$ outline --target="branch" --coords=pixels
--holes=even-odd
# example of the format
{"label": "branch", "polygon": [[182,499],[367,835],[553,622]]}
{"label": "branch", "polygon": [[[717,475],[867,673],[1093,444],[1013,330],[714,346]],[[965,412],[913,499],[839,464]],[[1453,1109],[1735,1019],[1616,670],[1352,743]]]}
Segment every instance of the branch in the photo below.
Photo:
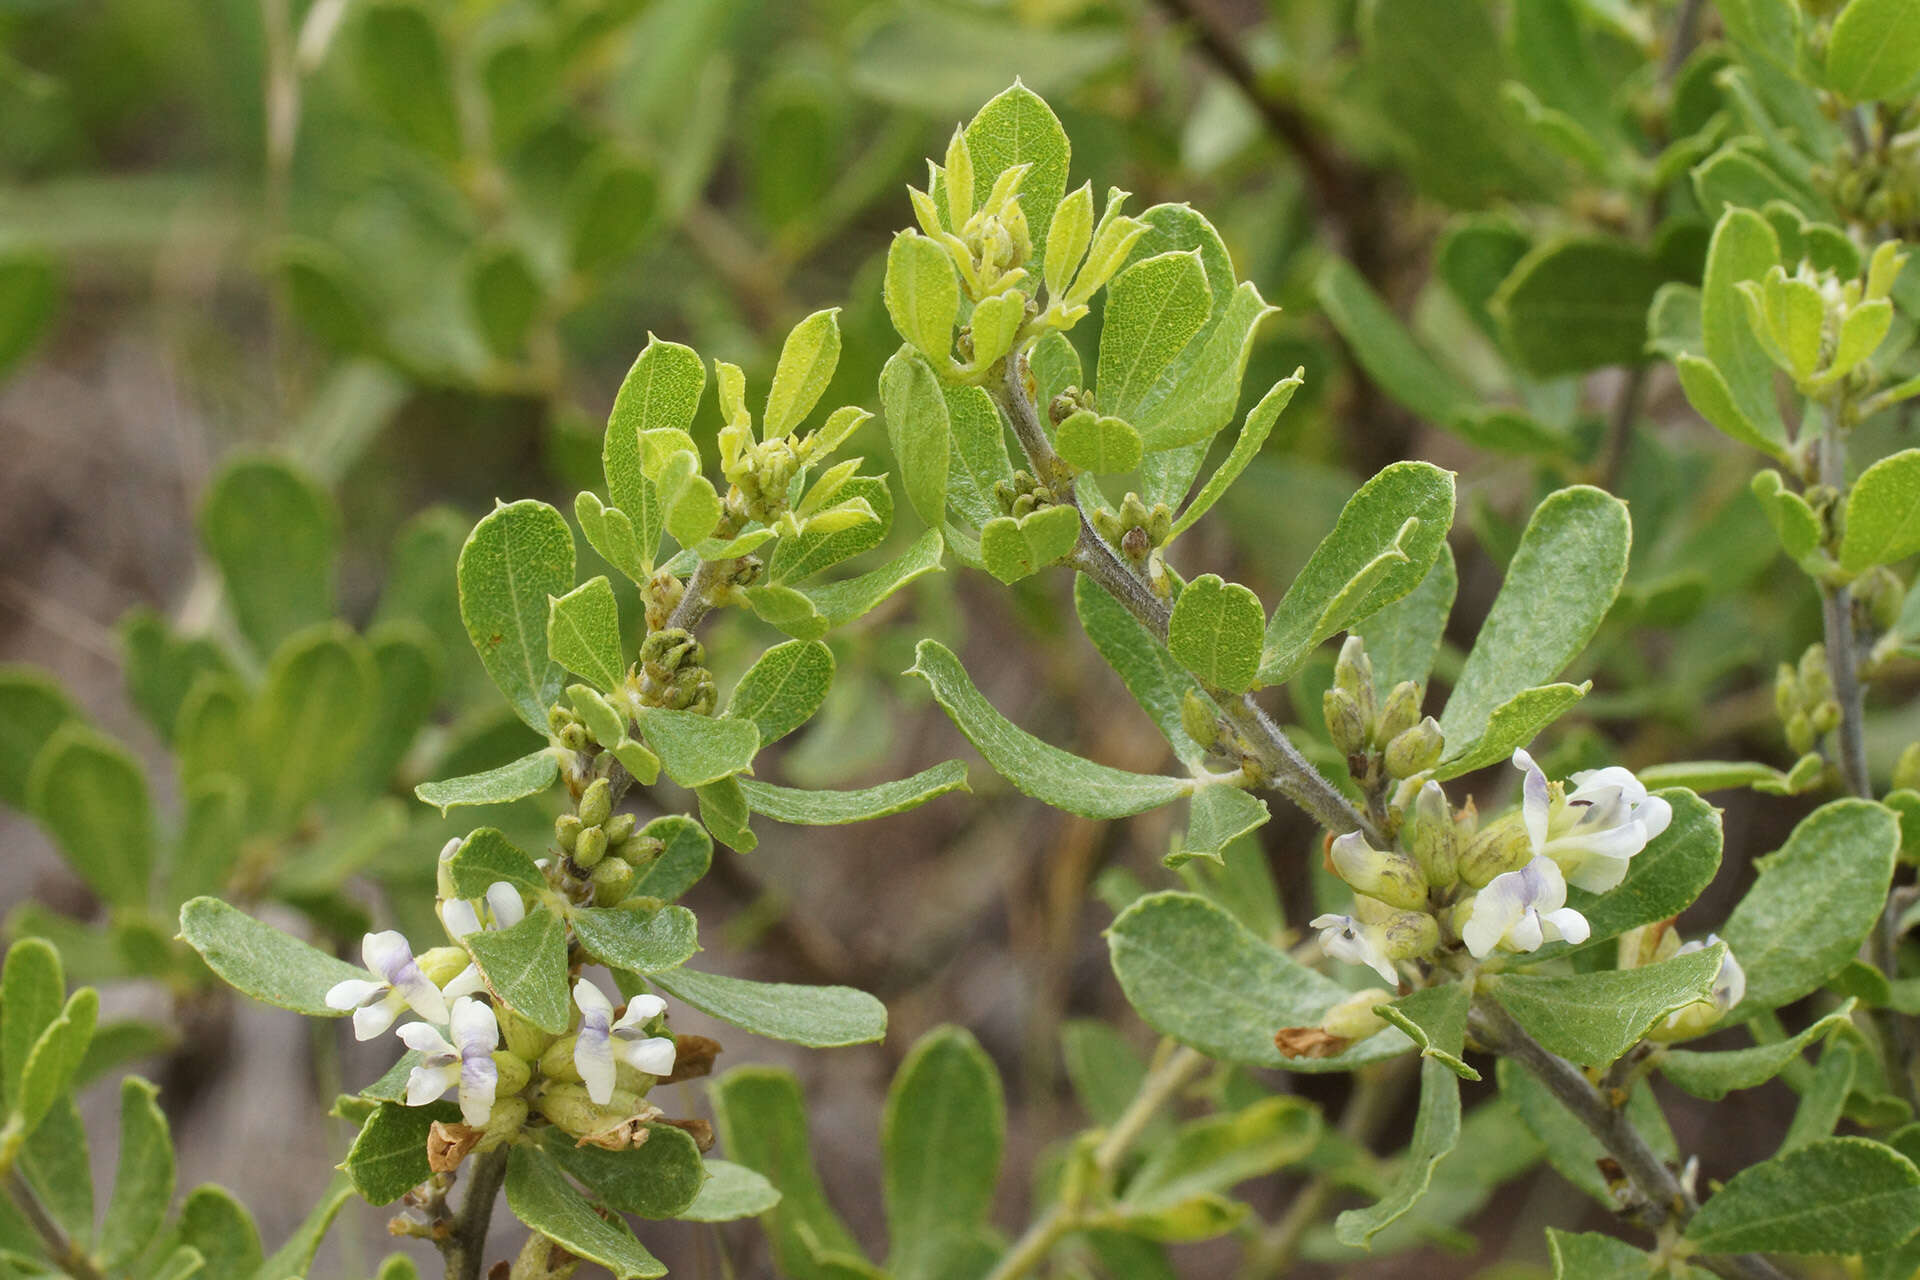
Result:
{"label": "branch", "polygon": [[504,1145],[470,1160],[470,1185],[447,1238],[441,1245],[446,1267],[446,1280],[479,1280],[484,1266],[485,1247],[493,1210],[505,1177],[509,1148]]}
{"label": "branch", "polygon": [[[1474,1000],[1470,1025],[1475,1039],[1487,1049],[1514,1060],[1536,1078],[1596,1138],[1620,1166],[1643,1200],[1636,1213],[1642,1225],[1657,1232],[1670,1222],[1682,1227],[1699,1208],[1693,1195],[1639,1133],[1623,1110],[1610,1104],[1579,1067],[1545,1049],[1498,1004],[1484,997]],[[1784,1274],[1759,1254],[1746,1254],[1697,1260],[1719,1274],[1743,1280],[1785,1280]]]}
{"label": "branch", "polygon": [[[1053,447],[1025,385],[1026,357],[1018,351],[1008,356],[1004,381],[987,389],[1011,425],[1037,477],[1076,509],[1081,519],[1080,534],[1069,563],[1111,594],[1163,645],[1169,634],[1170,606],[1096,533],[1073,491],[1071,477]],[[1305,759],[1250,694],[1219,699],[1223,710],[1251,742],[1256,763],[1275,791],[1292,801],[1335,835],[1359,830],[1376,846],[1385,847],[1384,835]]]}
{"label": "branch", "polygon": [[74,1280],[105,1280],[104,1274],[84,1248],[72,1239],[42,1203],[31,1187],[16,1170],[6,1174],[6,1190],[8,1197],[39,1239],[48,1259]]}
{"label": "branch", "polygon": [[[1847,789],[1858,798],[1874,799],[1864,743],[1864,692],[1859,675],[1859,651],[1853,625],[1851,595],[1846,586],[1821,584],[1822,611],[1828,667],[1841,716],[1837,732],[1838,764]],[[1846,442],[1839,412],[1833,412],[1817,445],[1821,483],[1843,494],[1846,488]]]}

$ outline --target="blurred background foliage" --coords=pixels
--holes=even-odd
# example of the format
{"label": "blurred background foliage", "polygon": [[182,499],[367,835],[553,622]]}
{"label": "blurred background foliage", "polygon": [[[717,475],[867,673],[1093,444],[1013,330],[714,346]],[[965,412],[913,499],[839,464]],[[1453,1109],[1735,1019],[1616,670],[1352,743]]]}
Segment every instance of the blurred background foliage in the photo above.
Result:
{"label": "blurred background foliage", "polygon": [[[1050,99],[1075,143],[1075,171],[1207,210],[1245,277],[1284,309],[1261,333],[1247,385],[1257,392],[1303,365],[1307,380],[1264,451],[1184,558],[1277,596],[1362,478],[1399,457],[1427,457],[1461,472],[1461,600],[1437,674],[1448,679],[1538,496],[1574,480],[1602,483],[1631,500],[1637,543],[1626,595],[1575,677],[1597,681],[1557,741],[1554,774],[1596,760],[1747,759],[1789,765],[1772,704],[1772,670],[1819,634],[1816,592],[1782,567],[1741,459],[1689,411],[1669,371],[1646,363],[1644,318],[1657,286],[1697,284],[1711,220],[1685,170],[1727,142],[1792,195],[1826,180],[1760,132],[1781,91],[1751,67],[1731,76],[1722,17],[1692,0],[918,0],[108,0],[0,0],[0,655],[52,671],[82,717],[132,745],[168,829],[181,828],[194,778],[164,755],[197,673],[227,670],[252,697],[291,632],[249,620],[249,595],[334,632],[349,665],[387,653],[367,706],[411,698],[377,760],[338,761],[323,826],[287,832],[256,814],[230,890],[280,901],[338,940],[419,905],[443,823],[407,798],[415,781],[501,764],[534,744],[488,694],[452,604],[452,565],[464,532],[498,495],[564,496],[595,482],[605,410],[649,331],[738,363],[762,386],[786,329],[814,308],[840,305],[845,348],[827,403],[877,404],[873,380],[896,342],[879,300],[884,250],[952,126],[1017,76]],[[1098,937],[1110,904],[1164,878],[1165,820],[1109,826],[996,799],[1006,784],[975,767],[975,796],[890,820],[856,843],[782,828],[748,860],[722,853],[702,894],[727,922],[725,963],[749,972],[856,984],[889,1001],[897,1028],[885,1047],[803,1059],[827,1181],[860,1232],[876,1232],[872,1134],[891,1060],[935,1021],[972,1025],[1014,1081],[1014,1166],[1073,1123],[1067,1077],[1104,1043],[1081,1019],[1121,1010]],[[928,765],[952,752],[952,730],[900,676],[920,635],[1020,661],[970,662],[998,706],[1048,739],[1125,768],[1154,769],[1166,749],[1069,623],[1065,579],[1047,574],[1002,593],[955,566],[835,640],[840,675],[825,713],[778,756],[786,782],[841,786]],[[280,1162],[234,1138],[332,1090],[343,1068],[327,1044],[264,1047],[206,999],[204,979],[155,926],[101,906],[29,820],[3,816],[4,896],[15,933],[65,930],[75,979],[169,976],[163,994],[121,994],[121,1010],[158,1028],[128,1056],[167,1046],[166,1094],[190,1169],[257,1187],[263,1225],[290,1226],[327,1161]],[[1229,865],[1270,936],[1315,914],[1309,823],[1281,813]],[[1581,279],[1605,304],[1577,344],[1534,341],[1516,265],[1567,240],[1601,245]],[[1557,1212],[1576,1194],[1546,1173],[1480,1233],[1487,1258]],[[263,473],[309,512],[312,539],[248,539]],[[1742,797],[1729,815],[1728,850],[1758,847],[1742,829],[1784,833],[1800,801]],[[661,1243],[662,1256],[753,1265],[753,1235]],[[1473,1246],[1450,1227],[1428,1249],[1355,1272],[1470,1274],[1431,1253]],[[1316,735],[1327,670],[1300,682],[1299,733]],[[1721,1125],[1770,1106],[1765,1090],[1722,1105]],[[1729,875],[1701,910],[1716,919],[1744,882]],[[884,460],[878,419],[849,448]],[[315,1120],[292,1143],[338,1141]]]}

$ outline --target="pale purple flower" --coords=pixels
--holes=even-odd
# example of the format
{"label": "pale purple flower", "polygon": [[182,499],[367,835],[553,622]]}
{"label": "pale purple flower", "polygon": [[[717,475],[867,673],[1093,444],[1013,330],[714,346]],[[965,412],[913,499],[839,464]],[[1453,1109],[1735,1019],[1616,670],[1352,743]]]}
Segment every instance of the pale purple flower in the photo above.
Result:
{"label": "pale purple flower", "polygon": [[[1678,1028],[1690,1010],[1697,1010],[1703,1005],[1711,1006],[1715,1017],[1723,1015],[1741,1002],[1746,994],[1746,981],[1743,970],[1734,955],[1731,948],[1727,946],[1708,999],[1694,1004],[1669,1016],[1665,1024],[1670,1028]],[[1676,949],[1675,955],[1696,953],[1723,940],[1714,934],[1708,934],[1705,939],[1685,943]]]}
{"label": "pale purple flower", "polygon": [[504,930],[520,922],[525,916],[525,906],[518,890],[508,881],[496,881],[488,886],[483,899],[487,913],[483,918],[473,901],[455,898],[442,901],[439,906],[440,917],[450,936],[457,942],[482,929]]}
{"label": "pale purple flower", "polygon": [[634,996],[616,1021],[610,1001],[594,984],[582,978],[574,987],[574,1000],[583,1015],[574,1050],[574,1062],[593,1102],[603,1106],[612,1098],[618,1061],[623,1061],[646,1075],[667,1076],[674,1070],[675,1042],[669,1038],[645,1036],[644,1025],[665,1011],[665,1001],[648,993]]}
{"label": "pale purple flower", "polygon": [[1400,978],[1376,931],[1349,915],[1323,914],[1310,921],[1310,926],[1321,931],[1320,938],[1323,949],[1328,955],[1348,963],[1370,967],[1391,985],[1398,987]]}
{"label": "pale purple flower", "polygon": [[1512,763],[1524,772],[1522,817],[1534,854],[1554,860],[1570,884],[1596,894],[1616,887],[1626,876],[1629,861],[1669,826],[1673,812],[1666,800],[1652,795],[1629,770],[1616,766],[1573,774],[1569,780],[1570,790],[1556,800],[1546,777],[1523,748],[1514,752]]}
{"label": "pale purple flower", "polygon": [[364,935],[361,956],[372,979],[347,979],[332,986],[324,997],[327,1007],[341,1011],[352,1011],[356,1038],[365,1041],[384,1033],[404,1010],[409,1009],[431,1022],[444,1023],[449,1015],[445,995],[421,970],[403,934],[391,930]]}
{"label": "pale purple flower", "polygon": [[1497,948],[1515,952],[1532,952],[1548,941],[1585,942],[1590,935],[1589,922],[1576,910],[1566,907],[1567,882],[1557,863],[1541,855],[1522,868],[1495,877],[1473,898],[1470,916],[1460,933],[1470,953],[1477,959],[1484,959]]}
{"label": "pale purple flower", "polygon": [[399,1036],[409,1047],[423,1055],[408,1077],[406,1104],[419,1107],[442,1097],[449,1088],[457,1088],[462,1117],[469,1126],[480,1127],[486,1125],[493,1109],[498,1082],[498,1070],[491,1056],[500,1041],[497,1020],[490,1006],[466,995],[453,1001],[450,1017],[451,1038],[425,1023],[409,1023],[400,1028]]}

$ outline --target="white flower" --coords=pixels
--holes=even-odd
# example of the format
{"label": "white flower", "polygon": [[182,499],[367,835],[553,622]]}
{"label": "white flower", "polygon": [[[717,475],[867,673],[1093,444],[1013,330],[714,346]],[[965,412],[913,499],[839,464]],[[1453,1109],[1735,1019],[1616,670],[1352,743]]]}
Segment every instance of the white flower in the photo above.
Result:
{"label": "white flower", "polygon": [[482,929],[499,930],[510,928],[525,918],[525,906],[518,890],[508,881],[496,881],[488,886],[484,899],[488,913],[484,921],[472,901],[457,898],[444,900],[439,905],[440,917],[450,936],[457,942]]}
{"label": "white flower", "polygon": [[1535,857],[1526,867],[1494,877],[1472,900],[1471,913],[1461,932],[1470,953],[1477,959],[1485,959],[1496,947],[1515,952],[1532,952],[1548,941],[1585,942],[1590,935],[1590,924],[1578,911],[1565,907],[1567,884],[1559,866],[1548,857]]}
{"label": "white flower", "polygon": [[451,1040],[435,1028],[423,1023],[409,1023],[400,1028],[399,1036],[409,1048],[422,1053],[422,1060],[409,1075],[406,1099],[407,1106],[421,1106],[440,1098],[450,1088],[457,1087],[462,1119],[472,1127],[486,1126],[494,1106],[499,1072],[491,1056],[499,1041],[498,1023],[489,1005],[465,995],[453,1001],[450,1017]]}
{"label": "white flower", "polygon": [[1552,859],[1572,885],[1591,892],[1605,892],[1623,881],[1630,859],[1667,828],[1672,818],[1671,805],[1649,792],[1629,770],[1616,766],[1576,773],[1568,780],[1573,789],[1557,800],[1545,776],[1524,748],[1513,754],[1513,764],[1524,772],[1522,817],[1534,854]]}
{"label": "white flower", "polygon": [[583,1016],[574,1051],[574,1062],[593,1102],[603,1106],[610,1100],[615,1086],[616,1060],[621,1060],[643,1073],[656,1076],[670,1075],[675,1064],[675,1042],[669,1038],[644,1036],[643,1025],[665,1011],[665,1001],[648,993],[631,998],[623,1014],[615,1021],[611,1003],[595,984],[583,979],[576,983],[573,997]]}
{"label": "white flower", "polygon": [[364,964],[374,980],[348,979],[336,984],[324,996],[328,1007],[342,1012],[352,1010],[356,1038],[365,1041],[386,1032],[403,1010],[410,1009],[430,1022],[443,1023],[449,1018],[445,994],[421,971],[403,934],[392,930],[364,935],[362,950]]}
{"label": "white flower", "polygon": [[1323,914],[1310,921],[1310,926],[1321,931],[1320,940],[1326,954],[1348,963],[1370,967],[1387,982],[1397,987],[1401,980],[1376,931],[1349,915]]}
{"label": "white flower", "polygon": [[[1690,1010],[1705,1012],[1709,1008],[1713,1015],[1704,1025],[1709,1025],[1744,1000],[1746,989],[1745,974],[1729,946],[1725,952],[1708,999],[1694,1004],[1669,1016],[1665,1024],[1670,1028],[1679,1028]],[[1675,955],[1695,953],[1722,941],[1717,935],[1709,934],[1705,939],[1686,943],[1677,948]]]}

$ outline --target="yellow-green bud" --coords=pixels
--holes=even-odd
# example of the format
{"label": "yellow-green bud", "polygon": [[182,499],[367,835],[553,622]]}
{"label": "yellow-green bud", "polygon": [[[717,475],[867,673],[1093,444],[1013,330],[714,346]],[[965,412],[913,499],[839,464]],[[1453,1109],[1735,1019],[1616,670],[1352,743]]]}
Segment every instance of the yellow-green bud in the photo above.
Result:
{"label": "yellow-green bud", "polygon": [[1820,735],[1832,732],[1840,723],[1840,709],[1836,700],[1829,697],[1814,708],[1809,718],[1814,734]]}
{"label": "yellow-green bud", "polygon": [[471,958],[462,946],[441,946],[430,949],[416,957],[416,962],[423,975],[437,986],[443,986],[460,973],[471,963]]}
{"label": "yellow-green bud", "polygon": [[606,1125],[606,1112],[592,1101],[584,1085],[576,1083],[551,1084],[541,1091],[534,1101],[535,1109],[564,1131],[576,1137],[583,1137],[600,1131]]}
{"label": "yellow-green bud", "polygon": [[1343,756],[1351,757],[1365,750],[1368,736],[1366,718],[1357,697],[1348,689],[1335,686],[1328,689],[1323,696],[1323,715],[1335,749]]}
{"label": "yellow-green bud", "polygon": [[1787,721],[1800,709],[1802,696],[1797,674],[1793,665],[1783,662],[1778,665],[1774,690],[1774,700],[1776,713],[1783,722]]}
{"label": "yellow-green bud", "polygon": [[626,897],[635,877],[634,867],[622,858],[609,856],[602,859],[591,871],[594,905],[602,907],[610,907],[616,905]]}
{"label": "yellow-green bud", "polygon": [[519,1093],[526,1088],[531,1079],[531,1067],[527,1061],[506,1050],[496,1050],[492,1055],[497,1074],[496,1097],[504,1097]]}
{"label": "yellow-green bud", "polygon": [[1334,1005],[1324,1016],[1320,1024],[1321,1029],[1333,1036],[1350,1041],[1365,1039],[1385,1029],[1389,1024],[1373,1010],[1377,1007],[1391,1002],[1396,998],[1395,993],[1376,987],[1357,992]]}
{"label": "yellow-green bud", "polygon": [[496,1015],[506,1049],[525,1062],[538,1062],[542,1055],[555,1038],[509,1008],[496,1003]]}
{"label": "yellow-green bud", "polygon": [[1440,940],[1438,925],[1434,917],[1424,912],[1397,911],[1382,925],[1382,946],[1389,958],[1399,960],[1418,958],[1429,954],[1438,947]]}
{"label": "yellow-green bud", "polygon": [[551,733],[557,736],[569,725],[577,722],[577,717],[568,709],[560,705],[556,704],[549,708],[549,728]]}
{"label": "yellow-green bud", "polygon": [[640,833],[635,833],[608,850],[612,856],[626,861],[638,870],[647,867],[664,852],[664,843],[657,838]]}
{"label": "yellow-green bud", "polygon": [[1896,573],[1882,564],[1869,569],[1858,577],[1851,586],[1852,596],[1861,606],[1877,631],[1884,632],[1892,628],[1898,620],[1905,593],[1905,587]]}
{"label": "yellow-green bud", "polygon": [[1335,839],[1331,846],[1331,858],[1340,877],[1358,892],[1402,909],[1423,908],[1427,902],[1428,882],[1421,868],[1409,857],[1396,851],[1382,851],[1371,847],[1360,833],[1352,832]]}
{"label": "yellow-green bud", "polygon": [[1800,660],[1798,673],[1802,691],[1802,706],[1814,705],[1832,695],[1833,691],[1825,644],[1816,643],[1809,646]]}
{"label": "yellow-green bud", "polygon": [[1183,695],[1181,706],[1181,725],[1185,732],[1204,750],[1211,750],[1219,735],[1218,710],[1210,700],[1196,690],[1189,688]]}
{"label": "yellow-green bud", "polygon": [[1920,790],[1920,742],[1911,742],[1903,749],[1894,766],[1891,781],[1895,789]]}
{"label": "yellow-green bud", "polygon": [[1398,734],[1387,743],[1384,758],[1387,771],[1393,778],[1407,778],[1438,765],[1444,749],[1444,736],[1437,721],[1428,716],[1417,724]]}
{"label": "yellow-green bud", "polygon": [[1350,635],[1343,645],[1335,665],[1334,686],[1352,695],[1359,707],[1363,723],[1370,728],[1376,718],[1377,710],[1371,662],[1358,635]]}
{"label": "yellow-green bud", "polygon": [[663,569],[654,574],[642,590],[648,632],[657,632],[665,628],[667,621],[680,603],[684,595],[684,583],[673,574]]}
{"label": "yellow-green bud", "polygon": [[582,1079],[574,1063],[574,1051],[578,1034],[569,1034],[556,1039],[537,1060],[540,1074],[547,1079],[565,1082],[577,1082]]}
{"label": "yellow-green bud", "polygon": [[561,730],[558,736],[562,745],[569,750],[577,752],[587,751],[592,744],[589,733],[582,724],[575,722],[567,725]]}
{"label": "yellow-green bud", "polygon": [[1413,856],[1427,877],[1430,887],[1448,888],[1458,879],[1459,833],[1440,783],[1429,780],[1422,788],[1415,802],[1414,818],[1408,840]]}
{"label": "yellow-green bud", "polygon": [[580,868],[590,870],[598,865],[606,855],[609,843],[604,829],[593,825],[581,831],[572,853],[573,860]]}
{"label": "yellow-green bud", "polygon": [[1461,880],[1476,889],[1483,887],[1497,876],[1524,867],[1533,857],[1530,839],[1523,825],[1517,817],[1507,817],[1488,826],[1472,839],[1461,853],[1458,860],[1458,873]]}
{"label": "yellow-green bud", "polygon": [[617,844],[627,839],[633,832],[637,824],[636,816],[629,812],[614,814],[602,827],[610,844]]}
{"label": "yellow-green bud", "polygon": [[1393,688],[1382,702],[1374,729],[1373,740],[1376,746],[1384,747],[1397,737],[1419,723],[1421,698],[1418,686],[1410,681],[1402,681]]}
{"label": "yellow-green bud", "polygon": [[575,814],[564,814],[555,820],[555,839],[562,849],[571,852],[575,849],[578,838],[583,828],[582,820]]}
{"label": "yellow-green bud", "polygon": [[1817,737],[1810,717],[1804,712],[1795,712],[1786,723],[1785,730],[1786,741],[1792,750],[1800,754],[1805,754],[1811,751]]}
{"label": "yellow-green bud", "polygon": [[514,1138],[524,1127],[530,1112],[529,1104],[524,1098],[502,1092],[498,1097],[481,1137],[474,1145],[473,1152],[482,1154],[495,1149]]}
{"label": "yellow-green bud", "polygon": [[608,779],[600,778],[590,784],[581,797],[577,809],[581,823],[587,827],[597,827],[607,821],[612,812],[611,788]]}

